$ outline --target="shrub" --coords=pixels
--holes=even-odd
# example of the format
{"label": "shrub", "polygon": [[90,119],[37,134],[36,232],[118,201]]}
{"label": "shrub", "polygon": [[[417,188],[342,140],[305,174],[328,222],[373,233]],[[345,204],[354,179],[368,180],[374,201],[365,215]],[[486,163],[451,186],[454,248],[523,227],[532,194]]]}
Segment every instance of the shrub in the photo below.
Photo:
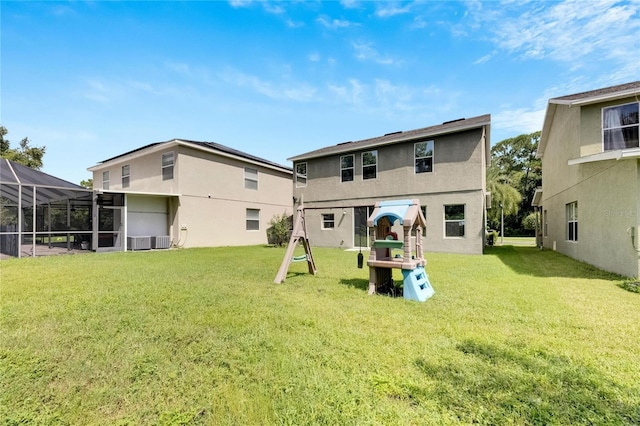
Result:
{"label": "shrub", "polygon": [[535,212],[531,213],[525,217],[522,221],[523,228],[526,230],[535,230],[536,228],[537,220],[537,216]]}
{"label": "shrub", "polygon": [[279,246],[283,246],[287,244],[292,226],[292,217],[286,213],[279,215],[274,215],[272,219],[268,222],[270,226],[267,230],[268,243]]}

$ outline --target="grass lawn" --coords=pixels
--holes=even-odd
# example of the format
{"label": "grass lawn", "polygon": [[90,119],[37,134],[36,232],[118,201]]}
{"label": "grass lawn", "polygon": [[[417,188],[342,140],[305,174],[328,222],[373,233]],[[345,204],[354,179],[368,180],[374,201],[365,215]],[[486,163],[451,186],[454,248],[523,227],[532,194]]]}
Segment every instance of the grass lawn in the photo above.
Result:
{"label": "grass lawn", "polygon": [[356,269],[356,253],[330,249],[313,249],[319,275],[307,275],[305,262],[292,264],[285,284],[272,284],[285,250],[261,246],[65,256],[1,261],[0,418],[3,424],[131,424],[326,425],[558,424],[640,424],[640,295],[618,287],[624,280],[550,251],[507,245],[490,248],[484,256],[428,254],[427,270],[436,294],[424,304],[380,295],[368,297],[368,268]]}

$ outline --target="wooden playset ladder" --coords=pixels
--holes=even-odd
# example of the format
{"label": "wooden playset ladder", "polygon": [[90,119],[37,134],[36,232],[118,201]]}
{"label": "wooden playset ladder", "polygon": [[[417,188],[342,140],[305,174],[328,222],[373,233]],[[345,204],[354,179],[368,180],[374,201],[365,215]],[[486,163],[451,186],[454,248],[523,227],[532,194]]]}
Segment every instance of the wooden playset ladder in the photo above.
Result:
{"label": "wooden playset ladder", "polygon": [[291,236],[285,256],[277,274],[275,278],[274,283],[278,284],[283,282],[286,278],[289,266],[292,261],[303,260],[302,257],[296,258],[293,257],[293,253],[297,243],[301,240],[305,251],[305,255],[308,266],[309,273],[315,275],[317,271],[314,260],[312,255],[311,248],[307,235],[304,209],[302,205],[297,208],[297,212]]}

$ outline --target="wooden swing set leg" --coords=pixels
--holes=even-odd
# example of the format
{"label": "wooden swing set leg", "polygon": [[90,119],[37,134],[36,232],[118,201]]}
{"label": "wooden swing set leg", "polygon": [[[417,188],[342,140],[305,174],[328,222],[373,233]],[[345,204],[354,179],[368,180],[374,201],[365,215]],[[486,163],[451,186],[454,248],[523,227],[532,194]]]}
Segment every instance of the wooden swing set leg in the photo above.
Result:
{"label": "wooden swing set leg", "polygon": [[303,246],[305,251],[308,268],[309,273],[315,275],[317,271],[311,250],[311,246],[307,237],[304,215],[304,208],[299,205],[292,233],[283,261],[275,278],[274,283],[278,284],[285,281],[289,266],[293,259],[293,252],[299,240],[302,239]]}

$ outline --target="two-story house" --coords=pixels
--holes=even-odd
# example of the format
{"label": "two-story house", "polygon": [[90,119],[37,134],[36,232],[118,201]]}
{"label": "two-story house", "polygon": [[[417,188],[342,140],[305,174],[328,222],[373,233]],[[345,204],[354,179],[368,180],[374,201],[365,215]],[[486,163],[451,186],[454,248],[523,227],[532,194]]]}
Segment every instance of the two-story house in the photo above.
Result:
{"label": "two-story house", "polygon": [[267,226],[274,215],[292,212],[291,168],[215,143],[174,139],[166,142],[153,143],[108,159],[88,169],[93,173],[94,188],[97,192],[93,224],[99,238],[94,238],[93,248],[98,251],[123,250],[129,248],[148,248],[146,237],[160,241],[162,245],[185,247],[250,245],[267,243]]}
{"label": "two-story house", "polygon": [[296,203],[303,203],[309,239],[313,245],[345,248],[369,246],[366,222],[376,202],[397,199],[418,199],[427,222],[423,238],[425,250],[430,251],[482,254],[485,242],[486,202],[486,169],[490,161],[490,114],[472,118],[456,120],[429,127],[408,131],[390,133],[383,136],[357,141],[341,143],[292,157],[294,174],[293,195]]}
{"label": "two-story house", "polygon": [[606,270],[633,277],[640,275],[640,158],[639,134],[640,81],[549,99],[537,155],[542,159],[543,184],[533,201],[541,212],[541,242],[543,246]]}

